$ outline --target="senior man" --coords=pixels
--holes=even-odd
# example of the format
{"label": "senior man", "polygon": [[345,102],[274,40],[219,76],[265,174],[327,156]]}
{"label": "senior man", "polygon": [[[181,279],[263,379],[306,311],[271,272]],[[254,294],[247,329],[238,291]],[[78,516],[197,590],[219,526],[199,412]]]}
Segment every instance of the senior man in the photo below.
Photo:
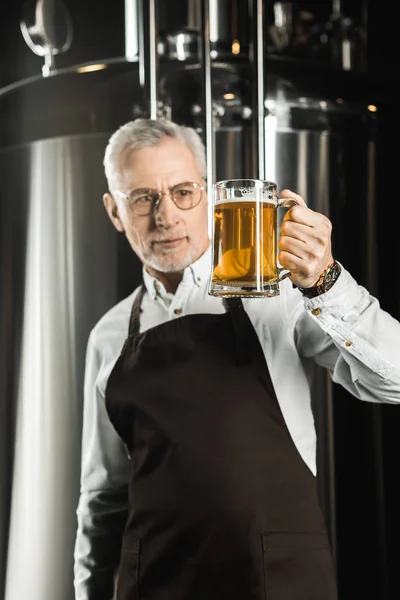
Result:
{"label": "senior man", "polygon": [[316,437],[310,400],[312,362],[326,367],[338,383],[362,401],[399,403],[400,399],[400,325],[331,255],[331,224],[327,217],[308,208],[302,197],[286,189],[280,196],[296,198],[300,204],[289,209],[281,227],[279,262],[291,272],[278,297],[230,302],[208,295],[211,264],[207,220],[206,168],[204,147],[195,130],[167,121],[138,119],[119,128],[111,137],[103,159],[109,189],[103,199],[112,224],[125,235],[143,265],[143,282],[133,293],[107,312],[93,328],[88,342],[84,394],[81,489],[75,555],[76,600],[125,600],[335,600],[337,595],[333,561],[316,487]]}

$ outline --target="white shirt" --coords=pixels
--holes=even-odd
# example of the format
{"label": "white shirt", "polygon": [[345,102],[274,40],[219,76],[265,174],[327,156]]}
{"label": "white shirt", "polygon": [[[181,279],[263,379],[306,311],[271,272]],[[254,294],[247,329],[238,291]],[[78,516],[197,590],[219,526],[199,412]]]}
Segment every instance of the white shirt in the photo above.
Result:
{"label": "white shirt", "polygon": [[[338,280],[327,293],[312,299],[305,299],[287,278],[280,285],[281,295],[271,298],[243,299],[243,303],[261,343],[280,407],[291,436],[300,454],[312,472],[316,474],[316,435],[311,407],[310,388],[314,363],[327,367],[334,380],[359,399],[372,402],[400,403],[400,323],[380,308],[378,300],[371,296],[344,268]],[[90,536],[88,513],[96,511],[96,498],[103,491],[110,492],[127,484],[129,477],[129,459],[127,450],[108,419],[105,407],[104,396],[107,381],[127,336],[130,314],[138,289],[106,313],[92,330],[88,343],[84,391],[84,419],[82,445],[81,495],[77,513],[79,525],[76,552],[76,587],[78,600],[85,599],[85,594],[79,595],[78,590],[85,580],[84,562],[90,551],[90,540],[85,538],[83,530]],[[167,293],[163,285],[143,270],[143,279],[147,292],[142,301],[141,332],[172,319],[199,313],[224,313],[222,299],[208,295],[209,278],[211,270],[211,254],[209,249],[203,256],[184,271],[183,278],[175,294]]]}

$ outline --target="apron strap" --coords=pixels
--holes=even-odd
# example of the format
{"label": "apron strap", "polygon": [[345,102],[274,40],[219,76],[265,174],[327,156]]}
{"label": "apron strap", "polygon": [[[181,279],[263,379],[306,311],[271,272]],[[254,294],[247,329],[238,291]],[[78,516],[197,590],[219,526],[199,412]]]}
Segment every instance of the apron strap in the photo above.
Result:
{"label": "apron strap", "polygon": [[141,306],[145,291],[145,287],[142,283],[139,290],[133,303],[130,318],[128,332],[128,337],[134,337],[138,335],[140,330],[140,315],[142,311]]}
{"label": "apron strap", "polygon": [[145,337],[145,332],[140,333],[140,315],[142,311],[141,306],[142,301],[145,291],[144,285],[142,284],[139,289],[132,306],[128,329],[128,335],[125,341],[121,354],[123,357],[123,369],[131,369],[136,363],[138,358],[140,349]]}
{"label": "apron strap", "polygon": [[233,308],[239,308],[244,309],[242,301],[243,300],[239,297],[231,297],[229,298],[223,298],[223,304],[226,310],[228,311]]}
{"label": "apron strap", "polygon": [[[238,364],[245,364],[251,361],[251,352],[249,351],[251,346],[251,338],[255,333],[247,315],[244,310],[241,297],[223,298],[223,304],[232,321],[235,335],[235,348]],[[140,349],[145,337],[145,333],[140,334],[140,316],[142,311],[141,305],[145,292],[145,287],[142,283],[133,303],[130,318],[128,332],[128,342],[131,347],[129,354],[130,358],[127,366],[131,366],[136,362]]]}
{"label": "apron strap", "polygon": [[235,342],[235,351],[237,364],[241,366],[247,365],[255,374],[260,380],[269,394],[275,394],[274,388],[270,377],[269,370],[265,368],[265,358],[263,350],[253,325],[247,313],[244,308],[241,297],[224,299],[224,304],[230,317],[234,333]]}
{"label": "apron strap", "polygon": [[[133,303],[130,318],[128,330],[128,337],[133,337],[139,334],[140,328],[140,316],[142,311],[141,306],[142,301],[145,293],[145,287],[143,283],[139,290]],[[236,298],[232,297],[233,298],[223,298],[223,304],[228,313],[232,309],[243,309],[243,305],[241,297]]]}
{"label": "apron strap", "polygon": [[235,351],[237,364],[242,365],[248,364],[252,362],[253,356],[254,337],[256,333],[244,308],[242,300],[240,297],[232,297],[230,298],[224,298],[223,303],[231,320],[233,328],[235,341]]}

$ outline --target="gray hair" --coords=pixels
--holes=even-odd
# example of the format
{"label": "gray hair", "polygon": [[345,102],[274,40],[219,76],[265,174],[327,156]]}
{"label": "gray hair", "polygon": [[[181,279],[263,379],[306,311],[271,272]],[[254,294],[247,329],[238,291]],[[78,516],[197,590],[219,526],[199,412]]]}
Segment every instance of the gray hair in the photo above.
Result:
{"label": "gray hair", "polygon": [[166,119],[153,120],[149,119],[136,119],[136,120],[128,122],[115,131],[110,138],[106,148],[103,162],[109,189],[111,192],[118,189],[119,185],[121,158],[126,150],[131,150],[154,146],[160,143],[163,138],[168,137],[180,140],[186,144],[193,153],[202,178],[206,178],[206,157],[204,145],[199,135],[193,128],[180,125]]}

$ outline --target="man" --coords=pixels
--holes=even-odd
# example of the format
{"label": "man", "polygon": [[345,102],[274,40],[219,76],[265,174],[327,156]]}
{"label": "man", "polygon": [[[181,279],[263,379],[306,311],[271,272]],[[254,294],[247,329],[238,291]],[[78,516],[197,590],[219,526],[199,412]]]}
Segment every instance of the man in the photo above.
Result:
{"label": "man", "polygon": [[330,369],[333,379],[363,401],[400,403],[400,327],[331,255],[331,224],[326,217],[309,209],[301,197],[286,189],[281,196],[296,198],[300,204],[287,211],[281,230],[279,262],[292,273],[281,285],[281,296],[267,300],[253,299],[230,303],[207,294],[211,267],[207,220],[205,149],[195,131],[167,121],[136,120],[121,127],[108,141],[104,162],[109,191],[104,197],[105,208],[116,230],[124,233],[143,265],[143,285],[109,311],[94,327],[87,346],[81,488],[75,556],[75,600],[111,600],[117,573],[116,600],[280,600],[337,599],[334,572],[324,521],[318,504],[315,479],[316,438],[310,402],[311,361]]}

